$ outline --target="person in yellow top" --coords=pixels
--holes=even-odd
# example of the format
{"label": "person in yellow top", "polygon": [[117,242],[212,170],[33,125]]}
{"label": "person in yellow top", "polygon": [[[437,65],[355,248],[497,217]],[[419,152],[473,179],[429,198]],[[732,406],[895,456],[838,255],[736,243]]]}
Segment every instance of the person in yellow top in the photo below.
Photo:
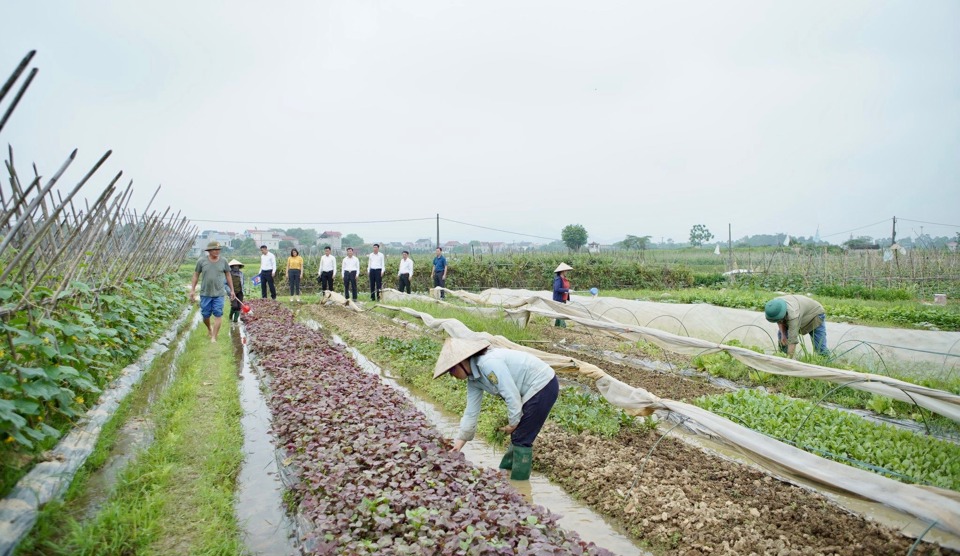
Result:
{"label": "person in yellow top", "polygon": [[295,301],[300,301],[300,281],[304,265],[304,260],[299,254],[298,250],[293,248],[287,260],[287,275],[291,297]]}
{"label": "person in yellow top", "polygon": [[816,353],[822,356],[828,356],[825,310],[823,306],[818,302],[808,297],[800,295],[785,295],[774,298],[765,304],[765,317],[768,322],[777,323],[778,329],[779,350],[792,359],[795,355],[797,346],[800,341],[800,336],[810,334]]}

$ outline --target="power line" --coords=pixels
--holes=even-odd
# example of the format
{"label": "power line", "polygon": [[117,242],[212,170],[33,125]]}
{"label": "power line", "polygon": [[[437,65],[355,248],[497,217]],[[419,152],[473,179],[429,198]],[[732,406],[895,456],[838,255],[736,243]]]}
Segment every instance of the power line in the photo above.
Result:
{"label": "power line", "polygon": [[821,238],[832,237],[832,236],[841,235],[871,227],[888,222],[891,219],[883,219],[883,220],[867,225],[837,233],[825,235],[822,235]]}
{"label": "power line", "polygon": [[562,241],[558,239],[546,237],[500,229],[453,220],[441,217],[440,220],[488,230],[517,235],[552,241]]}
{"label": "power line", "polygon": [[901,221],[908,222],[912,222],[922,224],[932,225],[948,227],[960,228],[960,225],[954,224],[950,224],[936,223],[916,220],[901,218],[898,219]]}
{"label": "power line", "polygon": [[[214,223],[239,224],[244,225],[254,225],[258,224],[267,225],[287,226],[298,225],[317,226],[340,225],[365,224],[395,223],[421,221],[434,221],[433,217],[425,218],[400,219],[384,220],[358,221],[339,221],[317,222],[290,222],[268,221],[242,220],[244,221],[205,219],[188,218],[191,222]],[[168,219],[173,217],[167,217]]]}

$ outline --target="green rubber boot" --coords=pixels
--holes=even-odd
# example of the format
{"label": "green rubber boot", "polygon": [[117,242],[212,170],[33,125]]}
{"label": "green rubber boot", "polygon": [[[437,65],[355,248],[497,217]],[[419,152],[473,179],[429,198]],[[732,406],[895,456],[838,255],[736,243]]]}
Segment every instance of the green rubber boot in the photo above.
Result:
{"label": "green rubber boot", "polygon": [[508,448],[501,461],[499,465],[499,469],[511,470],[513,466],[514,452],[514,446],[511,444]]}
{"label": "green rubber boot", "polygon": [[529,479],[532,464],[533,452],[532,447],[513,446],[513,464],[510,479],[518,481],[524,481]]}

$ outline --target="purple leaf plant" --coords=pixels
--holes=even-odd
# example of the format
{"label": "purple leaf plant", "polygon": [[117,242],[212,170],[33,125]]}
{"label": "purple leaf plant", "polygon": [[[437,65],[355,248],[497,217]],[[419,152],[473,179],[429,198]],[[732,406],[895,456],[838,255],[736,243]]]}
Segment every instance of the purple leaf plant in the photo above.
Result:
{"label": "purple leaf plant", "polygon": [[449,443],[403,395],[380,382],[379,378],[362,370],[342,348],[334,347],[323,334],[297,322],[292,312],[273,300],[253,300],[254,311],[246,319],[250,347],[270,379],[269,405],[273,414],[273,431],[297,472],[293,495],[300,514],[315,528],[303,545],[315,554],[522,555],[612,554],[557,526],[558,516],[525,501],[496,470],[475,468],[462,454],[449,452]]}

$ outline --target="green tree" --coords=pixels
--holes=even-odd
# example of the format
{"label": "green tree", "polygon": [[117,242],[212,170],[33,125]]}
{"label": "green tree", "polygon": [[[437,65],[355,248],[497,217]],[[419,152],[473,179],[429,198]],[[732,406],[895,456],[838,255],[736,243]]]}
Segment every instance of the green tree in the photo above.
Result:
{"label": "green tree", "polygon": [[348,247],[352,247],[356,250],[364,244],[364,240],[356,234],[352,233],[343,236],[342,241],[342,246],[344,250]]}
{"label": "green tree", "polygon": [[651,236],[641,236],[627,235],[623,241],[619,242],[622,248],[630,250],[645,250],[649,247]]}
{"label": "green tree", "polygon": [[231,241],[231,245],[235,250],[235,255],[240,256],[251,256],[259,253],[259,248],[255,241],[251,238],[246,238],[242,239],[235,239]]}
{"label": "green tree", "polygon": [[561,238],[566,246],[571,250],[578,252],[587,242],[588,237],[588,233],[582,225],[576,224],[572,224],[564,227],[561,234]]}
{"label": "green tree", "polygon": [[709,231],[705,225],[697,224],[692,227],[689,238],[691,245],[698,247],[702,246],[702,244],[709,241],[714,238],[714,235]]}
{"label": "green tree", "polygon": [[318,234],[316,230],[303,228],[293,228],[285,230],[286,235],[296,238],[302,248],[305,249],[316,244]]}

